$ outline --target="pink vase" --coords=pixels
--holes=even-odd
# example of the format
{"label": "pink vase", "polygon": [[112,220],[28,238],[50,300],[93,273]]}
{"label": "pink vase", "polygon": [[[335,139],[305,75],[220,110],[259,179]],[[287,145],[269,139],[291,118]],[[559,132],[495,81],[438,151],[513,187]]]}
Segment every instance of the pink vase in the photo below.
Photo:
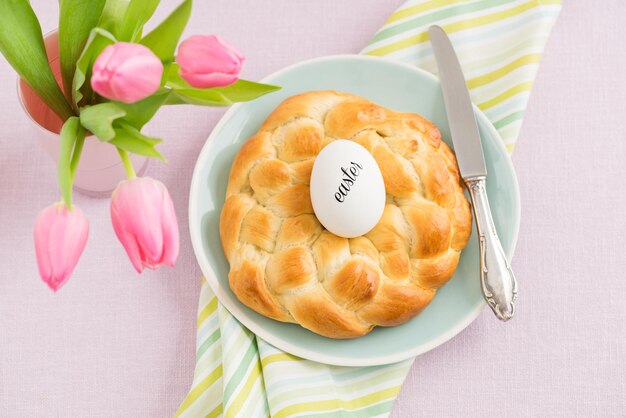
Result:
{"label": "pink vase", "polygon": [[[119,182],[126,178],[125,170],[115,147],[108,143],[99,141],[95,136],[91,135],[86,138],[74,182],[74,189],[86,195],[97,197],[108,197]],[[50,156],[57,161],[59,153],[59,133],[63,123],[59,117],[41,101],[24,80],[18,79],[18,96],[25,112],[28,116],[32,127],[33,136],[43,147]],[[48,34],[44,37],[47,55],[57,82],[62,85],[59,57],[58,36],[56,31]],[[148,165],[148,158],[141,156],[132,155],[132,160],[138,175],[143,175]]]}

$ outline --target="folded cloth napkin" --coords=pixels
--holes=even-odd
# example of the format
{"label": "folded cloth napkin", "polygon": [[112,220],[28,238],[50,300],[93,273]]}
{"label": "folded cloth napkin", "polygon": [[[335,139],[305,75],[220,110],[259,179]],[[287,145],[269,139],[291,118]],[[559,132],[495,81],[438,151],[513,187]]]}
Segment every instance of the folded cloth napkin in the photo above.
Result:
{"label": "folded cloth napkin", "polygon": [[[176,416],[187,418],[224,416],[229,417],[361,417],[388,416],[413,359],[390,365],[357,368],[330,366],[302,359],[281,351],[267,343],[242,326],[218,301],[203,278],[198,311],[196,365],[192,388],[178,409]],[[426,31],[431,24],[439,24],[448,33],[457,52],[471,92],[472,99],[493,123],[510,152],[514,147],[542,51],[552,26],[560,11],[560,1],[548,0],[519,1],[501,0],[409,0],[401,6],[375,35],[362,53],[379,56],[413,64],[436,74],[436,65]]]}

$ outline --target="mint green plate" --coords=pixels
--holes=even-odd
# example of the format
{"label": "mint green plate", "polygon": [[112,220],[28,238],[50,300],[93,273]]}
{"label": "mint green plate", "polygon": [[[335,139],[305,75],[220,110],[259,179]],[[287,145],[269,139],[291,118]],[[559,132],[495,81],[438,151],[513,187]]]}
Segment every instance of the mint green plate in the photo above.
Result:
{"label": "mint green plate", "polygon": [[[222,250],[219,235],[219,220],[232,161],[243,143],[256,132],[269,113],[287,97],[307,91],[328,89],[360,95],[390,109],[421,114],[438,126],[446,142],[451,146],[449,130],[439,83],[433,75],[411,66],[373,57],[345,55],[320,58],[293,65],[266,78],[264,82],[283,86],[282,90],[251,102],[233,106],[224,116],[206,141],[195,167],[190,191],[189,214],[190,232],[195,254],[208,283],[222,304],[243,324],[261,338],[280,349],[304,358],[333,365],[364,366],[393,363],[418,355],[434,348],[452,338],[470,324],[485,307],[479,281],[479,262],[477,238],[474,231],[462,255],[454,277],[437,294],[433,301],[420,315],[400,326],[388,328],[377,327],[366,336],[351,340],[333,340],[315,334],[297,325],[283,323],[261,316],[240,303],[230,289],[228,283],[229,267]],[[518,185],[511,161],[496,131],[483,113],[475,109],[489,173],[487,189],[496,227],[506,252],[510,259],[517,239],[520,211]]]}

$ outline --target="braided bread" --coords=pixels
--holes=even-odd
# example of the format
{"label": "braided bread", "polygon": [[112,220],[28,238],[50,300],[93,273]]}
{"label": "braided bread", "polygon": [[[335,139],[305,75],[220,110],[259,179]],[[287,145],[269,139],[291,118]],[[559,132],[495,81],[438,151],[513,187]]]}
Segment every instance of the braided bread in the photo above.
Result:
{"label": "braided bread", "polygon": [[[232,290],[242,303],[261,314],[279,321],[296,323],[316,333],[333,338],[351,338],[365,335],[375,326],[394,326],[413,318],[427,306],[437,291],[453,274],[471,231],[471,217],[469,204],[463,193],[454,153],[443,141],[435,125],[418,115],[391,111],[357,96],[329,91],[314,91],[288,98],[271,113],[258,132],[244,144],[233,162],[220,222],[220,234],[224,252],[230,264],[229,283]],[[336,139],[349,139],[365,147],[374,157],[382,173],[387,194],[384,212],[378,224],[364,236],[348,239],[339,237],[325,230],[314,215],[309,193],[309,181],[314,160],[322,147]]]}

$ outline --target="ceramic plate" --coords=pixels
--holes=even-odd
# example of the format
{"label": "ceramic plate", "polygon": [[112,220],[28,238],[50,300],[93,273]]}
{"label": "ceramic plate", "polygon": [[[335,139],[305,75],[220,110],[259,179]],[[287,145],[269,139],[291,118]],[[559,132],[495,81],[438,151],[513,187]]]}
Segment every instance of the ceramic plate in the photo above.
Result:
{"label": "ceramic plate", "polygon": [[[428,351],[449,340],[470,324],[479,314],[485,305],[480,289],[478,247],[475,231],[463,253],[455,275],[438,293],[430,305],[417,317],[400,326],[388,328],[377,327],[366,336],[350,340],[333,340],[315,334],[297,325],[278,322],[260,315],[240,303],[230,289],[228,283],[229,266],[222,250],[219,235],[219,220],[232,161],[243,143],[256,132],[271,111],[287,97],[307,91],[328,89],[359,95],[390,109],[421,114],[438,126],[445,141],[451,146],[449,130],[439,83],[435,76],[414,67],[378,58],[350,55],[325,57],[296,64],[267,77],[264,82],[283,86],[282,90],[251,102],[235,105],[227,112],[206,141],[195,167],[190,192],[189,214],[190,232],[195,254],[208,283],[222,304],[243,324],[261,338],[280,349],[298,356],[327,364],[353,366],[377,365],[397,362]],[[517,238],[520,211],[518,186],[511,161],[496,131],[483,113],[475,109],[489,173],[487,189],[496,227],[507,255],[511,258]]]}

